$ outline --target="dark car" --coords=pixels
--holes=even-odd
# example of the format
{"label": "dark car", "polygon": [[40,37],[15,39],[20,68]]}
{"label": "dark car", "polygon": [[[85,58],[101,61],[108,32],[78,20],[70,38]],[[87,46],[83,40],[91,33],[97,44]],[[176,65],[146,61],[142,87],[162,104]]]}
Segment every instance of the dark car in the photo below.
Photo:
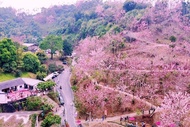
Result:
{"label": "dark car", "polygon": [[56,78],[58,76],[55,75],[51,77],[53,78],[52,79]]}
{"label": "dark car", "polygon": [[63,61],[63,64],[67,64],[67,61]]}

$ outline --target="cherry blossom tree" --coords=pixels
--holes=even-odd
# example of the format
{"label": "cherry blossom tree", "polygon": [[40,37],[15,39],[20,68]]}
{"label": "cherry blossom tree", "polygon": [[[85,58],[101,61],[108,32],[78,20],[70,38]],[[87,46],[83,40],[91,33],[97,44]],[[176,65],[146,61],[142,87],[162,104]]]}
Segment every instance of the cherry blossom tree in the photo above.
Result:
{"label": "cherry blossom tree", "polygon": [[104,109],[109,109],[109,112],[122,111],[124,111],[128,104],[129,105],[131,102],[131,98],[127,97],[125,97],[125,95],[117,93],[118,92],[110,91],[106,90],[108,89],[102,88],[91,83],[88,84],[86,84],[78,90],[76,94],[78,99],[77,100],[86,108],[86,112],[90,112],[97,115],[101,115],[102,111],[104,111]]}
{"label": "cherry blossom tree", "polygon": [[190,95],[185,92],[169,92],[164,98],[163,102],[161,106],[161,114],[160,118],[161,122],[161,126],[164,127],[170,126],[172,124],[182,124],[184,119],[185,120],[188,116],[188,115],[190,108]]}

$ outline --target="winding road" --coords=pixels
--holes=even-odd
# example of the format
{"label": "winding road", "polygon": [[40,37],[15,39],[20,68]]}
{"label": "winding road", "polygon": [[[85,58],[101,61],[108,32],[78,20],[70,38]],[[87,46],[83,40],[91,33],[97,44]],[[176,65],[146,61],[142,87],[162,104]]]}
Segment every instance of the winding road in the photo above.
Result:
{"label": "winding road", "polygon": [[60,116],[67,121],[70,127],[76,127],[75,119],[75,115],[76,109],[75,109],[73,101],[74,101],[74,96],[71,88],[70,79],[71,74],[70,69],[69,67],[66,67],[64,71],[56,78],[58,86],[58,88],[62,87],[63,88],[58,91],[60,91],[60,95],[63,97],[64,101],[65,105],[64,103],[65,111],[65,116]]}

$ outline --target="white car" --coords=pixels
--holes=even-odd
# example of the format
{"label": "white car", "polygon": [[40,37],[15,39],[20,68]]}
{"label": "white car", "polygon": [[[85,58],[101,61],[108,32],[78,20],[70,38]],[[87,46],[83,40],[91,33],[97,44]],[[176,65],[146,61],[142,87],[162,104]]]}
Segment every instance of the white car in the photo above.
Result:
{"label": "white car", "polygon": [[60,74],[57,72],[52,73],[55,75],[53,76],[58,76]]}

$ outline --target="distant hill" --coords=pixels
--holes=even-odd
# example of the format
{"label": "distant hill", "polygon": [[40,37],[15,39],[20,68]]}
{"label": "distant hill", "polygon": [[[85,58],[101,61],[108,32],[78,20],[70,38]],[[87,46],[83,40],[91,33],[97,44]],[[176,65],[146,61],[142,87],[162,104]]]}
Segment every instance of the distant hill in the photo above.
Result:
{"label": "distant hill", "polygon": [[168,2],[159,2],[155,3],[155,7],[151,4],[141,2],[142,3],[131,1],[123,3],[119,2],[103,2],[100,0],[88,0],[90,1],[79,2],[74,5],[66,5],[54,6],[50,8],[43,8],[41,13],[38,13],[34,15],[28,15],[24,13],[17,13],[16,9],[10,8],[0,8],[0,38],[8,37],[14,39],[15,41],[29,43],[39,43],[42,38],[50,34],[62,35],[64,39],[68,39],[70,43],[75,43],[82,39],[86,38],[88,36],[101,36],[107,33],[118,33],[122,31],[127,30],[135,32],[140,32],[145,30],[152,31],[151,35],[158,35],[158,37],[162,36],[163,38],[167,38],[175,35],[179,39],[184,39],[189,40],[186,35],[189,30],[189,24],[190,7],[189,3],[180,2],[172,8],[170,8]]}

